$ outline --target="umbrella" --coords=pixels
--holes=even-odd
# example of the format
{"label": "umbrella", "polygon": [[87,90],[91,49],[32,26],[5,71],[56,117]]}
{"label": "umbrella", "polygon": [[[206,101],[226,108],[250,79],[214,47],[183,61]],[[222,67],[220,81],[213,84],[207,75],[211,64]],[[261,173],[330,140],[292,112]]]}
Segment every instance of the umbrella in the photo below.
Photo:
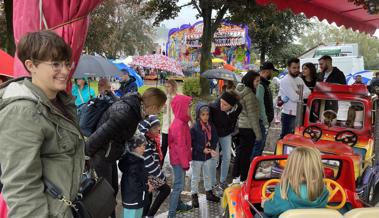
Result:
{"label": "umbrella", "polygon": [[117,61],[119,60],[115,60],[111,62],[120,70],[124,69],[128,71],[130,73],[128,74],[132,76],[136,79],[136,83],[138,87],[140,87],[144,85],[144,82],[141,77],[134,69],[129,67],[122,62]]}
{"label": "umbrella", "polygon": [[6,76],[9,77],[13,77],[13,70],[14,58],[5,52],[1,50],[0,51],[0,75]]}
{"label": "umbrella", "polygon": [[233,81],[241,81],[241,80],[240,76],[228,70],[224,69],[211,69],[213,70],[208,70],[203,73],[202,76],[207,78],[210,79],[228,80]]}
{"label": "umbrella", "polygon": [[81,55],[79,62],[74,74],[74,78],[95,77],[102,77],[113,76],[120,73],[120,70],[111,62],[104,58],[99,56],[87,55]]}
{"label": "umbrella", "polygon": [[170,72],[179,75],[183,76],[182,68],[180,64],[180,63],[175,60],[164,55],[158,54],[153,54],[155,55],[134,56],[133,58],[133,62],[130,63],[130,65],[142,66],[143,67],[162,70]]}
{"label": "umbrella", "polygon": [[367,85],[372,79],[373,77],[373,72],[368,70],[363,70],[365,71],[362,71],[347,75],[346,80],[348,85],[354,84],[356,76],[361,75],[362,77],[362,82]]}

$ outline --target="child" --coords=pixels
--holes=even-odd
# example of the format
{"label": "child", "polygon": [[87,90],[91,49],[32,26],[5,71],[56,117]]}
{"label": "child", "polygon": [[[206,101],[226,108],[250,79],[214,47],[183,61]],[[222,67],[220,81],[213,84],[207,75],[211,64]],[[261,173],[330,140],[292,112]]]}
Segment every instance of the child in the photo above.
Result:
{"label": "child", "polygon": [[182,95],[176,95],[173,99],[171,104],[174,115],[174,119],[172,124],[169,129],[168,139],[169,143],[169,150],[170,162],[173,168],[174,179],[173,184],[173,190],[170,197],[170,202],[168,218],[172,218],[176,217],[176,210],[182,211],[186,211],[192,209],[192,207],[181,202],[180,199],[180,195],[183,190],[184,186],[185,178],[185,171],[189,169],[189,163],[191,160],[191,138],[190,129],[188,123],[190,120],[190,111],[191,97]]}
{"label": "child", "polygon": [[303,208],[325,208],[328,201],[329,193],[325,187],[323,180],[324,176],[323,171],[323,166],[321,160],[320,153],[317,149],[308,147],[298,147],[289,155],[287,164],[281,177],[280,184],[275,189],[274,197],[270,200],[264,199],[261,206],[263,207],[265,216],[272,218],[273,217],[277,217],[282,213],[290,209]]}
{"label": "child", "polygon": [[131,139],[128,144],[129,151],[125,154],[119,162],[118,166],[122,173],[121,186],[122,202],[124,209],[124,218],[142,218],[143,208],[146,202],[146,192],[151,191],[152,187],[148,185],[147,176],[145,169],[144,159],[143,155],[145,150],[146,140],[144,136],[140,134],[136,134]]}
{"label": "child", "polygon": [[153,187],[155,191],[156,189],[159,193],[152,204],[152,196],[151,192],[148,196],[148,201],[144,208],[144,212],[143,215],[149,217],[153,217],[156,213],[161,205],[171,192],[171,188],[166,182],[165,176],[162,171],[160,163],[160,156],[157,147],[159,146],[156,139],[158,138],[158,143],[160,136],[160,121],[156,115],[150,115],[149,117],[140,123],[138,127],[139,131],[145,135],[147,142],[144,155],[145,168],[148,173],[148,181]]}
{"label": "child", "polygon": [[217,147],[218,139],[217,133],[214,125],[209,122],[209,106],[203,103],[199,103],[196,107],[196,119],[195,123],[191,129],[192,149],[192,160],[191,164],[192,170],[191,189],[192,197],[192,207],[199,208],[198,193],[198,185],[200,181],[200,175],[202,170],[203,174],[204,182],[204,186],[206,193],[206,199],[213,202],[218,202],[221,200],[213,194],[211,180],[210,176],[214,175],[209,171],[217,169],[212,169],[212,156],[218,155],[215,149]]}

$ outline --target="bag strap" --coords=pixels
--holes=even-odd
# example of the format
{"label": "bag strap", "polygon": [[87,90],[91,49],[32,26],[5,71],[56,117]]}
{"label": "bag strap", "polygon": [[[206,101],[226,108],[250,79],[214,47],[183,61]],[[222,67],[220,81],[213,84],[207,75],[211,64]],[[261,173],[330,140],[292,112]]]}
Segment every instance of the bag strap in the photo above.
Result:
{"label": "bag strap", "polygon": [[78,91],[80,99],[81,99],[83,105],[85,103],[81,93],[80,87],[78,87]]}
{"label": "bag strap", "polygon": [[67,206],[72,208],[75,210],[77,210],[76,206],[73,203],[73,202],[64,197],[63,193],[54,183],[49,180],[45,178],[44,179],[45,191],[52,197],[62,202]]}

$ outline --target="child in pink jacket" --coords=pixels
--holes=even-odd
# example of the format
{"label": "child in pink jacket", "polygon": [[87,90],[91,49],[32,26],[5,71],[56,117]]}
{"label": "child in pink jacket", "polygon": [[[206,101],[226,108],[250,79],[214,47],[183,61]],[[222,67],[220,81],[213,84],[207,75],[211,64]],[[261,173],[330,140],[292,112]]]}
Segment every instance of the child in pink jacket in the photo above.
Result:
{"label": "child in pink jacket", "polygon": [[7,206],[3,198],[1,192],[0,194],[0,218],[7,218]]}
{"label": "child in pink jacket", "polygon": [[192,148],[191,141],[190,129],[188,123],[191,119],[190,114],[191,111],[190,106],[192,98],[188,96],[182,95],[176,95],[171,102],[171,106],[175,117],[169,129],[168,137],[170,162],[172,166],[173,170],[174,177],[173,186],[173,190],[170,197],[170,202],[168,218],[172,218],[176,217],[176,211],[186,211],[192,209],[192,206],[186,205],[180,201],[180,195],[183,190],[184,186],[185,177],[185,173],[189,168],[189,163],[192,157],[191,146]]}

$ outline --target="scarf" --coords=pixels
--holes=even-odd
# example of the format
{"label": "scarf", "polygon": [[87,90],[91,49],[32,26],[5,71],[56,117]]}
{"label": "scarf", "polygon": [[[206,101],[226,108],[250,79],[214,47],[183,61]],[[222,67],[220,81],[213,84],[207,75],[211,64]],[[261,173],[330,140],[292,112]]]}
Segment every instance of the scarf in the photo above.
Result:
{"label": "scarf", "polygon": [[152,134],[149,132],[148,131],[145,135],[150,139],[156,143],[156,149],[159,156],[160,162],[164,161],[163,160],[163,154],[161,149],[160,140],[160,134]]}
{"label": "scarf", "polygon": [[211,125],[210,127],[209,122],[205,123],[204,124],[201,120],[200,123],[203,133],[204,131],[206,135],[206,140],[205,144],[206,144],[211,141],[212,136],[211,129]]}

